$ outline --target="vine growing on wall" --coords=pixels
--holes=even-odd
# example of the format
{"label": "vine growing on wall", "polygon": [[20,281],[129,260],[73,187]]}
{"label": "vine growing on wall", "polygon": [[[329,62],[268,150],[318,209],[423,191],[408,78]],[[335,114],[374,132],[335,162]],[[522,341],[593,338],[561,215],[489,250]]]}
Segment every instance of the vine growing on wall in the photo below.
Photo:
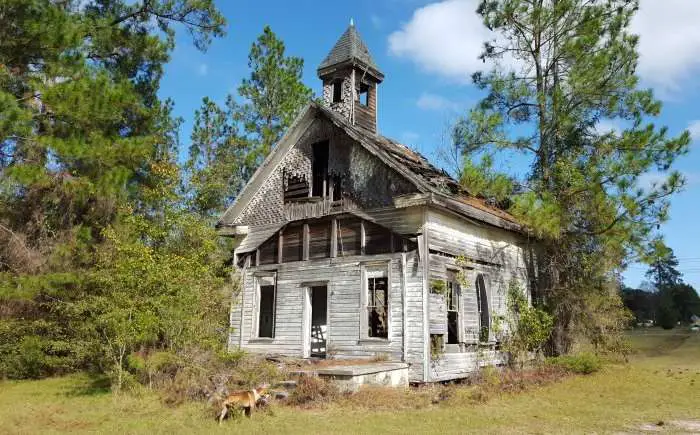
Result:
{"label": "vine growing on wall", "polygon": [[500,316],[494,316],[493,323],[493,329],[496,336],[508,358],[508,364],[512,367],[522,368],[525,363],[533,353],[535,357],[541,355],[543,346],[549,338],[554,324],[553,317],[541,309],[531,306],[526,296],[524,289],[516,279],[510,279],[507,294],[507,314]]}

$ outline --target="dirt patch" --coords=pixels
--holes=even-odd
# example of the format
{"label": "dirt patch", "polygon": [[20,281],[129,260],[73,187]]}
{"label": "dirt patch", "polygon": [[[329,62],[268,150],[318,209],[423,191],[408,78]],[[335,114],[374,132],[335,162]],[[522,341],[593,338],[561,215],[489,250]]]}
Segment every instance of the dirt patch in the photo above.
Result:
{"label": "dirt patch", "polygon": [[646,423],[639,426],[637,430],[645,433],[654,432],[669,432],[676,433],[681,430],[684,433],[700,433],[700,420],[674,420],[670,421],[659,421],[655,423]]}

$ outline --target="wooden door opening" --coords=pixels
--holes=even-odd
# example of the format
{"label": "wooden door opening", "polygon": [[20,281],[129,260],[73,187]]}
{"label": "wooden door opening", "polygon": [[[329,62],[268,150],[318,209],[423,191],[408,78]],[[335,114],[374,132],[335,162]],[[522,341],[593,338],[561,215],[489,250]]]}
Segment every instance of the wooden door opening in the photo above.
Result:
{"label": "wooden door opening", "polygon": [[310,356],[315,357],[320,357],[325,358],[327,350],[326,348],[327,340],[327,286],[315,286],[310,289],[311,303],[310,342]]}

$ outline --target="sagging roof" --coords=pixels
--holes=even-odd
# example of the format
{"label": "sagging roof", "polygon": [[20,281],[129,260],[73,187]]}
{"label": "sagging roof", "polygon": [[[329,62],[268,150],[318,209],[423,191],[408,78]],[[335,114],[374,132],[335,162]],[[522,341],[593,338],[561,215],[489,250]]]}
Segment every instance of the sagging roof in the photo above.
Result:
{"label": "sagging roof", "polygon": [[396,141],[349,123],[345,118],[316,102],[312,101],[303,109],[285,135],[259,168],[234,202],[221,217],[217,223],[217,228],[231,226],[238,215],[245,207],[268,174],[272,170],[282,161],[284,154],[299,140],[305,128],[316,118],[321,116],[326,118],[390,167],[416,185],[419,193],[406,198],[395,198],[395,206],[402,207],[421,205],[432,205],[447,209],[462,216],[508,230],[519,232],[524,230],[516,218],[505,211],[489,204],[483,199],[469,194],[445,171],[437,168],[419,153]]}
{"label": "sagging roof", "polygon": [[[400,173],[415,182],[423,193],[431,193],[443,198],[442,201],[433,201],[434,204],[447,200],[454,201],[457,208],[467,207],[476,209],[493,216],[498,226],[513,230],[521,230],[520,224],[516,218],[504,210],[489,204],[483,198],[475,197],[461,187],[460,183],[453,178],[443,169],[439,169],[430,163],[423,155],[392,139],[375,133],[358,126],[350,125],[343,117],[321,105],[312,103],[333,121],[335,125],[343,129],[355,139],[364,144],[372,152],[375,147],[374,154],[386,161],[388,159],[393,163],[391,166]],[[488,223],[494,224],[494,220]]]}

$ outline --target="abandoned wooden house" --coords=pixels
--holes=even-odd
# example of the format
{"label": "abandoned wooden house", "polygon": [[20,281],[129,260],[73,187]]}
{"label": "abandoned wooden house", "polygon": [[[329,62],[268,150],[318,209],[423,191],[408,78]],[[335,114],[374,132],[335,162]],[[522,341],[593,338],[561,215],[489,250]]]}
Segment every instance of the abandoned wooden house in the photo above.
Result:
{"label": "abandoned wooden house", "polygon": [[235,265],[241,275],[241,290],[231,310],[230,347],[255,352],[297,357],[363,358],[405,362],[410,382],[430,382],[465,377],[480,365],[498,361],[497,335],[492,331],[493,318],[506,312],[506,290],[511,279],[517,279],[526,291],[529,287],[526,237],[514,217],[463,191],[454,179],[402,144],[380,135],[377,130],[378,87],[384,78],[352,23],[317,69],[323,84],[323,103],[309,102],[218,223],[219,234],[236,238]]}

